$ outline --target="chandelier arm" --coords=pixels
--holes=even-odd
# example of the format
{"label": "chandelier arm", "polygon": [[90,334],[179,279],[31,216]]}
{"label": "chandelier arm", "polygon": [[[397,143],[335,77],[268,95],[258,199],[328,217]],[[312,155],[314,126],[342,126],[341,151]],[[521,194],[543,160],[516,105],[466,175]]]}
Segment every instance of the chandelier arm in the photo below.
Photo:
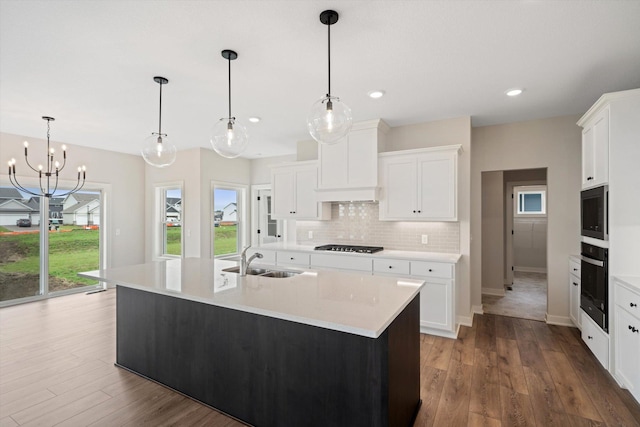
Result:
{"label": "chandelier arm", "polygon": [[25,188],[21,185],[18,183],[17,178],[14,173],[14,175],[9,175],[10,181],[13,186],[24,192],[35,196],[39,196],[39,194],[33,192]]}
{"label": "chandelier arm", "polygon": [[53,191],[52,191],[48,194],[51,196],[53,196],[57,190],[58,186],[58,174],[56,173],[55,181],[55,185]]}
{"label": "chandelier arm", "polygon": [[62,166],[57,169],[58,172],[61,172],[64,168],[66,164],[66,156],[64,156],[63,161],[63,162]]}
{"label": "chandelier arm", "polygon": [[28,166],[35,172],[40,172],[40,170],[36,168],[33,167],[29,162],[27,154],[25,152],[25,160]]}

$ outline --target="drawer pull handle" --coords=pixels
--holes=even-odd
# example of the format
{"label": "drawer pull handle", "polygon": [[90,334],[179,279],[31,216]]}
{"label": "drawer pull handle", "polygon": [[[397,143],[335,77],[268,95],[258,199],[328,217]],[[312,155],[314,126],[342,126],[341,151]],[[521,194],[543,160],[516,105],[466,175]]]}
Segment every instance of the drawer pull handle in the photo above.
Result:
{"label": "drawer pull handle", "polygon": [[591,336],[587,336],[588,339],[591,340],[594,338]]}
{"label": "drawer pull handle", "polygon": [[574,287],[575,286],[577,286],[579,285],[575,282],[573,282]]}
{"label": "drawer pull handle", "polygon": [[387,267],[390,269],[394,268],[390,265]]}
{"label": "drawer pull handle", "polygon": [[630,330],[634,333],[638,333],[639,331],[639,329],[634,327],[631,325],[629,325],[628,328]]}
{"label": "drawer pull handle", "polygon": [[573,268],[573,271],[578,271],[578,269],[577,268]]}
{"label": "drawer pull handle", "polygon": [[630,307],[637,307],[637,304],[635,303],[630,303]]}
{"label": "drawer pull handle", "polygon": [[418,211],[414,210],[413,209],[413,213],[416,213]]}
{"label": "drawer pull handle", "polygon": [[591,177],[588,177],[587,180],[592,180],[595,178]]}
{"label": "drawer pull handle", "polygon": [[429,272],[433,272],[433,269],[428,269]]}

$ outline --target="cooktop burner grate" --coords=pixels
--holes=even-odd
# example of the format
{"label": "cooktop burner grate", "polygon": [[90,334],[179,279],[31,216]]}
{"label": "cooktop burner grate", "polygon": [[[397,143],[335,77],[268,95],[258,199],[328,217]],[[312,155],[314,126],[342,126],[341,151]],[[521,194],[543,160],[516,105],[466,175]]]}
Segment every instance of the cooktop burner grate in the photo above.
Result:
{"label": "cooktop burner grate", "polygon": [[369,246],[347,245],[335,244],[329,244],[325,245],[314,247],[314,250],[331,251],[345,252],[360,253],[373,253],[381,251],[384,249],[383,247]]}

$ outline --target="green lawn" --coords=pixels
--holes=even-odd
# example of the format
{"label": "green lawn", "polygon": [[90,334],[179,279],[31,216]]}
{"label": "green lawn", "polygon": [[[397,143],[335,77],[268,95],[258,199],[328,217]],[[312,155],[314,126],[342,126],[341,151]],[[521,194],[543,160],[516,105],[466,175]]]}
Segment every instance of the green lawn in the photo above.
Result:
{"label": "green lawn", "polygon": [[237,225],[227,226],[222,225],[214,228],[214,256],[237,253],[238,252],[237,241]]}
{"label": "green lawn", "polygon": [[[72,229],[72,232],[49,233],[49,270],[50,276],[61,278],[80,285],[96,284],[95,280],[79,278],[76,272],[99,269],[99,230],[85,230],[80,227],[65,226],[60,229]],[[7,236],[0,236],[0,247],[7,247],[15,261],[6,263],[0,261],[0,272],[39,274],[39,233],[29,234],[25,233]]]}

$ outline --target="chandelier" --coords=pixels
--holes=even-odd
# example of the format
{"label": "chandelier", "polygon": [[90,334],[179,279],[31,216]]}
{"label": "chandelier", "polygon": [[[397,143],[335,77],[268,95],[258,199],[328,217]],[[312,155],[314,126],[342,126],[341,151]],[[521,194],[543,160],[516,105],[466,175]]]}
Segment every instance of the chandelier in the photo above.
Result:
{"label": "chandelier", "polygon": [[54,196],[59,197],[64,197],[80,190],[84,186],[86,175],[86,169],[84,165],[77,168],[77,180],[73,190],[57,193],[59,173],[63,170],[66,164],[66,146],[62,144],[62,164],[54,159],[55,149],[50,147],[50,122],[56,120],[52,117],[44,116],[41,118],[47,121],[47,144],[46,165],[39,164],[36,169],[30,164],[28,156],[28,142],[24,141],[24,152],[26,164],[35,172],[38,174],[40,193],[32,191],[19,183],[16,174],[16,161],[13,157],[8,163],[9,167],[9,178],[12,185],[20,191],[35,196],[41,196],[49,198]]}

